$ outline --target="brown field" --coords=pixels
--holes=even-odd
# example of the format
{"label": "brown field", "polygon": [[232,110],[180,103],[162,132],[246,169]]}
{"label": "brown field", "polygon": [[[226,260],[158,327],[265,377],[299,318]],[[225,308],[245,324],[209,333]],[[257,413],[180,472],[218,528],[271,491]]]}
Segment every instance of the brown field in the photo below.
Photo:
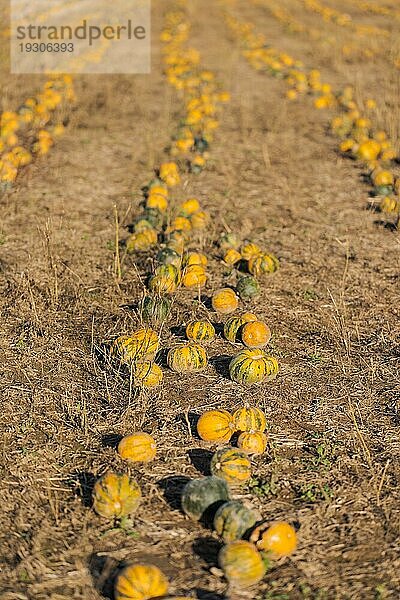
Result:
{"label": "brown field", "polygon": [[[221,337],[208,347],[211,363],[203,374],[178,376],[165,368],[163,386],[155,392],[131,390],[129,378],[102,359],[103,343],[140,325],[134,306],[143,294],[145,275],[152,269],[153,253],[139,260],[121,248],[122,277],[115,272],[115,212],[122,242],[139,208],[141,189],[165,157],[164,150],[182,114],[181,102],[163,76],[159,36],[164,11],[173,6],[172,0],[153,2],[153,68],[150,76],[76,76],[77,101],[66,133],[49,154],[24,170],[12,192],[1,198],[0,241],[1,428],[3,433],[0,488],[1,510],[0,596],[2,600],[97,600],[112,597],[112,581],[119,567],[130,560],[158,564],[170,578],[172,591],[204,600],[265,600],[396,599],[400,597],[400,375],[400,239],[383,215],[368,209],[368,187],[363,183],[361,166],[338,155],[337,142],[327,131],[330,111],[316,111],[307,96],[293,103],[285,99],[285,83],[250,69],[224,22],[220,4],[189,0],[189,16],[193,26],[189,43],[201,51],[203,64],[214,71],[233,99],[224,110],[206,171],[186,177],[175,198],[197,197],[213,218],[200,244],[210,258],[210,278],[204,294],[235,281],[221,264],[214,241],[227,228],[255,241],[280,257],[281,270],[264,281],[260,299],[241,306],[267,320],[273,331],[272,351],[282,368],[276,381],[244,389],[228,379],[225,362],[236,350]],[[191,422],[208,407],[237,408],[244,399],[259,405],[267,414],[270,442],[267,454],[254,460],[254,478],[234,496],[251,502],[268,519],[284,519],[298,524],[299,547],[292,557],[273,566],[259,586],[247,591],[229,590],[215,559],[221,543],[215,533],[185,518],[178,505],[181,483],[207,471],[211,447],[191,433]],[[287,31],[261,2],[231,2],[231,13],[250,21],[276,45],[320,71],[336,90],[348,83],[377,100],[379,122],[398,142],[400,72],[384,57],[343,56],[338,49],[352,34],[306,10],[299,0],[282,0],[279,4],[305,22],[337,40],[330,43]],[[101,519],[90,509],[92,482],[109,468],[130,471],[140,483],[144,497],[132,530],[125,531]],[[122,435],[139,428],[153,434],[158,444],[158,458],[144,467],[125,467],[114,448]],[[7,75],[6,39],[1,38],[1,109],[14,108],[22,98],[40,88],[44,78]],[[161,330],[164,349],[180,339],[174,331],[196,312],[196,293],[178,291],[171,318]],[[387,51],[395,53],[400,21],[364,12],[346,0],[326,0],[325,4],[350,13],[355,21],[386,27],[392,32]]]}

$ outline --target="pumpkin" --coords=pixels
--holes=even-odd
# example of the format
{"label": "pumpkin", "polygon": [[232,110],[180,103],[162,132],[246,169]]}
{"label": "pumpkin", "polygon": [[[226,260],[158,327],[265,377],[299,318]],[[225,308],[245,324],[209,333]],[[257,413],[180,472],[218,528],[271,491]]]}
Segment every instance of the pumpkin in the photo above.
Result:
{"label": "pumpkin", "polygon": [[183,262],[183,263],[185,267],[196,266],[206,267],[208,262],[208,260],[206,256],[202,253],[198,252],[188,252],[184,255]]}
{"label": "pumpkin", "polygon": [[177,231],[188,232],[192,229],[192,225],[190,220],[188,218],[181,216],[177,216],[172,222],[169,231]]}
{"label": "pumpkin", "polygon": [[253,511],[244,506],[241,501],[228,501],[219,507],[215,515],[213,525],[216,532],[223,540],[226,543],[242,538],[247,531],[254,526],[258,519],[258,515]]}
{"label": "pumpkin", "polygon": [[203,347],[195,343],[190,343],[188,344],[183,344],[175,348],[170,349],[167,356],[167,362],[169,367],[174,371],[178,373],[195,372],[205,369],[207,365],[207,356]]}
{"label": "pumpkin", "polygon": [[161,179],[165,182],[168,187],[174,187],[180,183],[180,177],[177,165],[173,162],[162,163],[159,170],[159,175]]}
{"label": "pumpkin", "polygon": [[142,217],[144,216],[141,216],[136,219],[133,224],[133,228],[135,233],[143,232],[144,230],[149,229],[153,229],[153,225],[147,220]]}
{"label": "pumpkin", "polygon": [[246,242],[248,243],[243,244],[240,250],[241,255],[244,260],[249,260],[254,257],[260,255],[262,252],[261,248],[256,244],[250,242]]}
{"label": "pumpkin", "polygon": [[197,321],[191,321],[186,327],[186,335],[189,340],[193,340],[198,342],[205,341],[209,341],[215,339],[215,329],[211,322],[207,320],[199,320]]}
{"label": "pumpkin", "polygon": [[181,255],[172,248],[167,246],[159,251],[157,255],[157,259],[158,263],[165,265],[172,265],[178,269],[180,269],[182,260]]}
{"label": "pumpkin", "polygon": [[131,253],[139,251],[147,251],[152,247],[157,244],[158,234],[156,230],[151,228],[146,228],[141,231],[135,232],[129,237],[126,243],[126,248],[128,253]]}
{"label": "pumpkin", "polygon": [[240,252],[239,252],[233,248],[229,248],[225,253],[223,259],[226,264],[230,266],[232,266],[237,263],[242,259]]}
{"label": "pumpkin", "polygon": [[378,172],[374,173],[373,174],[372,179],[375,186],[392,186],[394,183],[394,177],[392,172],[385,170],[379,170]]}
{"label": "pumpkin", "polygon": [[144,432],[135,432],[135,433],[125,436],[120,442],[118,446],[118,453],[121,458],[133,462],[149,462],[155,458],[157,449],[155,440],[152,436]]}
{"label": "pumpkin", "polygon": [[156,363],[149,361],[145,361],[134,365],[133,370],[133,374],[135,385],[147,388],[152,388],[156,387],[162,383],[163,377],[163,373],[160,367]]}
{"label": "pumpkin", "polygon": [[168,202],[167,198],[163,195],[156,193],[152,193],[147,197],[146,202],[146,208],[153,208],[158,210],[161,212],[166,212],[168,207]]}
{"label": "pumpkin", "polygon": [[168,191],[168,187],[167,189],[164,185],[156,184],[150,187],[147,193],[147,195],[151,195],[156,194],[161,195],[167,198],[169,194]]}
{"label": "pumpkin", "polygon": [[151,291],[160,295],[165,294],[171,294],[176,291],[180,278],[180,273],[178,269],[170,263],[166,265],[161,265],[156,268],[154,274],[149,278],[148,286]]}
{"label": "pumpkin", "polygon": [[232,359],[229,365],[230,376],[233,381],[244,384],[251,384],[260,382],[266,380],[271,380],[275,378],[279,369],[277,361],[274,357],[266,355],[262,350],[256,350],[247,349],[242,351]]}
{"label": "pumpkin", "polygon": [[110,519],[127,517],[134,514],[138,507],[141,499],[141,492],[138,483],[132,478],[125,474],[121,474],[110,471],[101,477],[95,484],[93,490],[93,507],[96,513],[103,517]]}
{"label": "pumpkin", "polygon": [[232,417],[236,431],[244,432],[264,432],[267,424],[265,415],[261,409],[247,405],[238,409],[233,413]]}
{"label": "pumpkin", "polygon": [[237,342],[237,337],[240,329],[245,323],[258,320],[255,314],[250,313],[246,313],[241,316],[233,316],[229,318],[226,322],[224,326],[224,337],[229,341],[233,343]]}
{"label": "pumpkin", "polygon": [[287,556],[293,553],[297,546],[297,535],[295,529],[288,523],[283,521],[271,524],[264,522],[255,528],[251,534],[250,540],[256,544],[257,548],[264,552],[268,552],[275,559]]}
{"label": "pumpkin", "polygon": [[114,341],[113,350],[119,353],[121,362],[125,364],[130,365],[135,362],[145,362],[153,359],[158,350],[159,340],[157,333],[149,328],[143,328],[134,332],[129,336],[121,336]]}
{"label": "pumpkin", "polygon": [[235,293],[231,288],[223,288],[218,290],[213,294],[211,302],[214,310],[222,314],[228,314],[234,312],[237,308],[239,303],[238,298]]}
{"label": "pumpkin", "polygon": [[397,199],[393,197],[387,196],[382,199],[380,206],[380,210],[388,214],[399,214],[400,212],[400,200]]}
{"label": "pumpkin", "polygon": [[221,504],[230,499],[228,487],[226,481],[218,477],[210,476],[199,479],[195,479],[188,482],[185,486],[182,493],[181,503],[184,513],[194,520],[200,520],[206,511],[218,504]]}
{"label": "pumpkin", "polygon": [[204,229],[208,223],[209,219],[209,214],[204,211],[199,211],[195,213],[190,215],[190,219],[191,227],[194,229]]}
{"label": "pumpkin", "polygon": [[220,551],[218,557],[218,561],[219,565],[224,572],[224,574],[229,583],[241,588],[247,588],[252,586],[261,581],[265,574],[266,568],[261,555],[254,544],[243,540],[236,540],[224,546]]}
{"label": "pumpkin", "polygon": [[278,269],[279,265],[278,259],[274,256],[266,253],[262,253],[249,259],[248,266],[249,271],[253,276],[258,277],[262,275],[267,274],[274,273]]}
{"label": "pumpkin", "polygon": [[373,139],[368,139],[360,143],[356,152],[356,156],[361,160],[366,161],[375,160],[378,156],[380,152],[381,148],[380,143]]}
{"label": "pumpkin", "polygon": [[120,572],[116,579],[114,590],[114,596],[115,600],[146,600],[157,597],[163,596],[168,593],[169,584],[167,579],[160,569],[156,566],[143,564],[134,564],[126,567]]}
{"label": "pumpkin", "polygon": [[200,204],[198,200],[194,198],[191,198],[182,203],[180,207],[179,214],[183,216],[188,217],[194,213],[198,212],[200,209]]}
{"label": "pumpkin", "polygon": [[271,338],[271,331],[269,327],[264,323],[260,321],[253,321],[243,325],[240,331],[241,339],[244,344],[249,348],[261,348],[269,342]]}
{"label": "pumpkin", "polygon": [[219,246],[221,249],[226,251],[230,249],[234,249],[236,250],[240,247],[240,243],[235,233],[226,233],[220,237],[219,244]]}
{"label": "pumpkin", "polygon": [[164,297],[150,296],[145,296],[141,303],[141,316],[143,321],[147,323],[151,323],[157,325],[163,322],[168,318],[171,308],[171,303],[169,299]]}
{"label": "pumpkin", "polygon": [[212,475],[222,478],[230,484],[244,484],[251,476],[251,464],[247,454],[242,451],[232,447],[227,447],[216,451],[211,460],[210,467]]}
{"label": "pumpkin", "polygon": [[160,228],[162,225],[164,220],[164,216],[162,212],[155,208],[146,208],[143,213],[143,218],[145,219],[152,224],[153,228],[156,229]]}
{"label": "pumpkin", "polygon": [[239,296],[243,300],[247,300],[257,296],[260,294],[260,286],[257,280],[253,276],[249,275],[241,276],[236,285],[236,290]]}
{"label": "pumpkin", "polygon": [[206,284],[207,280],[207,275],[203,267],[198,265],[194,265],[185,268],[182,279],[182,285],[187,288],[198,287],[202,287]]}
{"label": "pumpkin", "polygon": [[153,179],[143,188],[144,192],[149,193],[151,190],[160,188],[165,190],[168,195],[168,190],[164,182],[158,177],[157,177]]}
{"label": "pumpkin", "polygon": [[248,454],[252,454],[259,455],[264,453],[266,449],[267,445],[267,437],[265,433],[258,431],[253,431],[249,432],[245,431],[240,434],[237,442],[238,448],[244,451]]}
{"label": "pumpkin", "polygon": [[228,442],[230,439],[235,429],[231,414],[227,411],[222,409],[210,410],[202,414],[197,423],[197,430],[200,437],[202,439],[209,442]]}

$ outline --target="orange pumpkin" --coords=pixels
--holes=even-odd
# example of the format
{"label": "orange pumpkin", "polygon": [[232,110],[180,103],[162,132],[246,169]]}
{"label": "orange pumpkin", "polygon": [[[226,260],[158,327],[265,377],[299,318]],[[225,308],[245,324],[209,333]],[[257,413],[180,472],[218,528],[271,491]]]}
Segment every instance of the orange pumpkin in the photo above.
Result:
{"label": "orange pumpkin", "polygon": [[293,526],[286,522],[282,521],[271,524],[266,522],[262,523],[254,529],[250,537],[250,541],[254,542],[258,548],[264,552],[268,552],[275,559],[287,556],[293,553],[297,546],[297,535]]}
{"label": "orange pumpkin", "polygon": [[261,348],[265,346],[270,341],[271,335],[271,331],[269,327],[264,323],[260,321],[255,321],[244,324],[241,329],[241,339],[244,344],[249,348]]}
{"label": "orange pumpkin", "polygon": [[122,570],[116,579],[114,591],[114,596],[115,600],[146,600],[157,597],[163,596],[168,593],[169,584],[167,579],[158,567],[152,565],[136,564],[134,565],[129,565]]}
{"label": "orange pumpkin", "polygon": [[242,432],[239,437],[237,444],[239,448],[249,454],[259,455],[264,453],[266,449],[267,445],[267,437],[265,433],[255,431],[257,432]]}
{"label": "orange pumpkin", "polygon": [[222,314],[228,314],[233,312],[237,309],[239,302],[238,298],[235,293],[231,288],[222,288],[214,293],[212,297],[212,306],[215,311]]}
{"label": "orange pumpkin", "polygon": [[216,442],[220,443],[229,441],[235,429],[231,414],[227,411],[222,409],[217,410],[211,410],[202,414],[197,423],[197,430],[200,437],[204,440],[210,442]]}
{"label": "orange pumpkin", "polygon": [[121,458],[133,462],[148,462],[154,459],[157,451],[156,442],[152,436],[144,432],[135,432],[135,433],[125,436],[120,442],[118,446],[118,453]]}
{"label": "orange pumpkin", "polygon": [[141,498],[141,493],[140,488],[136,481],[125,474],[121,474],[110,471],[101,477],[95,484],[93,490],[93,507],[96,513],[103,517],[110,519],[127,517],[135,513],[139,505]]}

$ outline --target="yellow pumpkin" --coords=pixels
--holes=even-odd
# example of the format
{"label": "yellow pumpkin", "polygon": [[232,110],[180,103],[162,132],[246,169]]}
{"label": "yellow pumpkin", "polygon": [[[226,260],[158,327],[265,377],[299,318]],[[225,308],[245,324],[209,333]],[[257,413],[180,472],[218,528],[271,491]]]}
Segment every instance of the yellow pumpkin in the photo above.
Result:
{"label": "yellow pumpkin", "polygon": [[374,174],[373,175],[373,181],[374,185],[379,186],[389,186],[393,185],[394,181],[394,176],[392,172],[387,170],[380,170]]}
{"label": "yellow pumpkin", "polygon": [[219,565],[224,572],[226,578],[231,584],[240,588],[247,588],[257,584],[262,580],[266,572],[266,568],[261,555],[254,544],[243,540],[236,540],[222,547],[219,553],[218,560]]}
{"label": "yellow pumpkin", "polygon": [[169,229],[169,231],[175,231],[188,232],[192,229],[192,225],[190,220],[187,218],[182,216],[178,216],[173,220]]}
{"label": "yellow pumpkin", "polygon": [[125,474],[121,474],[110,471],[100,478],[95,484],[93,490],[93,507],[96,513],[105,518],[111,519],[127,517],[134,514],[138,507],[141,499],[141,493],[140,488],[136,481]]}
{"label": "yellow pumpkin", "polygon": [[233,248],[229,248],[226,252],[223,259],[225,263],[231,266],[232,266],[238,262],[242,259],[242,255],[238,251]]}
{"label": "yellow pumpkin", "polygon": [[114,596],[115,600],[148,600],[152,598],[163,596],[168,593],[169,584],[167,579],[160,569],[154,565],[136,564],[134,565],[129,565],[120,572],[116,579],[114,591]]}
{"label": "yellow pumpkin", "polygon": [[249,271],[253,276],[258,277],[264,274],[268,274],[273,273],[277,270],[279,266],[279,262],[277,258],[271,254],[261,253],[261,254],[251,257],[248,262],[248,267]]}
{"label": "yellow pumpkin", "polygon": [[150,208],[159,210],[161,212],[166,212],[166,211],[168,207],[168,202],[167,198],[163,195],[154,193],[153,192],[147,197],[146,202],[146,208]]}
{"label": "yellow pumpkin", "polygon": [[122,459],[134,462],[148,462],[154,459],[157,451],[156,442],[152,436],[144,432],[135,432],[135,433],[125,436],[120,442],[118,446],[118,453]]}
{"label": "yellow pumpkin", "polygon": [[167,357],[168,366],[174,371],[180,373],[201,371],[207,367],[207,356],[205,350],[199,344],[193,343],[184,344],[169,350]]}
{"label": "yellow pumpkin", "polygon": [[250,260],[252,257],[257,256],[262,253],[262,251],[260,247],[256,244],[249,242],[248,242],[241,246],[240,253],[241,255],[244,260]]}
{"label": "yellow pumpkin", "polygon": [[211,474],[215,476],[224,479],[228,484],[236,485],[245,483],[251,476],[251,464],[247,454],[242,451],[232,447],[228,447],[218,450],[212,457],[210,465]]}
{"label": "yellow pumpkin", "polygon": [[142,328],[132,333],[130,336],[121,336],[115,340],[112,351],[119,354],[121,362],[128,365],[132,365],[132,363],[151,361],[154,357],[158,350],[159,344],[159,339],[156,332],[147,328]]}
{"label": "yellow pumpkin", "polygon": [[128,239],[126,243],[126,248],[128,253],[131,253],[139,251],[146,251],[150,249],[157,244],[158,238],[158,234],[156,230],[152,228],[147,228],[140,231],[134,232]]}
{"label": "yellow pumpkin", "polygon": [[180,207],[180,211],[179,211],[183,216],[188,217],[193,214],[199,211],[200,209],[200,204],[198,200],[194,198],[191,198],[182,203]]}
{"label": "yellow pumpkin", "polygon": [[200,437],[203,441],[223,443],[224,442],[228,442],[235,430],[234,422],[233,422],[231,414],[227,411],[222,409],[210,410],[202,414],[197,423],[197,430]]}
{"label": "yellow pumpkin", "polygon": [[246,405],[236,410],[232,416],[236,431],[247,432],[264,432],[267,424],[264,412],[259,408]]}
{"label": "yellow pumpkin", "polygon": [[166,183],[168,187],[174,187],[180,183],[180,177],[177,165],[173,162],[170,162],[161,164],[159,172],[161,179]]}
{"label": "yellow pumpkin", "polygon": [[385,196],[381,202],[380,207],[381,211],[386,213],[389,214],[400,214],[400,200],[395,198],[396,197]]}
{"label": "yellow pumpkin", "polygon": [[200,320],[196,321],[193,321],[188,324],[186,328],[186,335],[189,340],[193,340],[198,342],[205,341],[209,341],[215,339],[215,329],[211,322],[207,320]]}
{"label": "yellow pumpkin", "polygon": [[209,219],[209,214],[204,211],[199,211],[190,215],[190,222],[193,229],[204,229],[208,223]]}
{"label": "yellow pumpkin", "polygon": [[150,361],[146,361],[138,364],[135,364],[132,371],[134,379],[136,385],[141,386],[145,388],[152,388],[156,387],[162,383],[163,377],[163,373],[161,368],[155,363]]}
{"label": "yellow pumpkin", "polygon": [[239,302],[238,298],[235,293],[231,288],[222,288],[214,293],[211,300],[213,309],[217,312],[223,314],[228,314],[233,312],[237,309]]}
{"label": "yellow pumpkin", "polygon": [[203,267],[198,265],[194,265],[185,268],[182,279],[182,285],[187,288],[198,287],[202,287],[206,284],[207,280],[207,275]]}
{"label": "yellow pumpkin", "polygon": [[373,139],[369,139],[360,143],[356,154],[359,159],[364,161],[368,161],[373,160],[377,158],[380,152],[381,148],[380,143]]}
{"label": "yellow pumpkin", "polygon": [[171,264],[164,265],[164,264],[157,267],[149,280],[148,285],[149,290],[160,295],[165,294],[171,294],[175,292],[180,280],[180,270],[175,266]]}
{"label": "yellow pumpkin", "polygon": [[241,337],[242,342],[249,348],[262,348],[270,341],[271,337],[271,331],[269,327],[264,323],[260,321],[252,321],[254,322],[249,322],[243,325],[240,331]]}
{"label": "yellow pumpkin", "polygon": [[185,267],[195,266],[199,266],[206,267],[208,262],[207,256],[202,253],[198,252],[189,252],[184,255],[183,259],[183,263]]}
{"label": "yellow pumpkin", "polygon": [[252,454],[259,455],[264,453],[266,449],[267,445],[267,437],[265,433],[258,431],[251,432],[243,431],[239,436],[237,443],[238,447],[244,451],[248,454]]}

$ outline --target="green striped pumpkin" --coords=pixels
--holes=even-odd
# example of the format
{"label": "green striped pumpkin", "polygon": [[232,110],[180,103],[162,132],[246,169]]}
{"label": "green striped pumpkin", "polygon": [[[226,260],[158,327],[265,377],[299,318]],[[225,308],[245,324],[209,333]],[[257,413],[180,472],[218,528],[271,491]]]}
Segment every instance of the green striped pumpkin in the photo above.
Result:
{"label": "green striped pumpkin", "polygon": [[210,341],[214,339],[215,335],[215,329],[211,322],[207,320],[199,320],[197,321],[192,321],[187,325],[186,330],[186,335],[189,340],[193,340],[198,342],[205,341]]}
{"label": "green striped pumpkin", "polygon": [[220,506],[215,515],[213,524],[216,532],[223,540],[226,543],[242,538],[247,531],[254,526],[258,519],[258,515],[253,511],[244,506],[241,501],[229,501]]}
{"label": "green striped pumpkin", "polygon": [[243,406],[235,411],[232,416],[232,417],[236,431],[247,432],[264,432],[266,428],[266,418],[264,413],[260,408],[248,406]]}
{"label": "green striped pumpkin", "polygon": [[171,308],[171,303],[169,299],[165,297],[151,296],[145,296],[141,303],[141,314],[142,320],[146,323],[150,323],[154,325],[157,325],[163,322],[168,318]]}
{"label": "green striped pumpkin", "polygon": [[167,246],[167,247],[163,248],[158,252],[157,256],[157,260],[160,264],[167,265],[171,264],[178,269],[180,269],[182,261],[181,255],[173,249]]}
{"label": "green striped pumpkin", "polygon": [[152,330],[145,327],[134,332],[129,336],[121,336],[115,340],[111,350],[112,354],[118,353],[121,363],[129,366],[136,362],[150,361],[153,360],[158,350],[159,344],[158,334]]}
{"label": "green striped pumpkin", "polygon": [[214,454],[211,460],[210,468],[212,475],[222,478],[229,484],[244,484],[251,476],[251,463],[246,453],[236,448],[231,447],[227,447],[219,450]]}
{"label": "green striped pumpkin", "polygon": [[250,313],[246,313],[241,316],[233,316],[228,319],[224,325],[224,336],[229,342],[235,343],[237,340],[240,328],[247,322],[256,321],[257,319],[256,315]]}
{"label": "green striped pumpkin", "polygon": [[253,276],[249,275],[246,275],[239,278],[236,287],[237,292],[242,300],[246,300],[258,296],[260,293],[260,286],[257,280]]}
{"label": "green striped pumpkin", "polygon": [[167,356],[167,362],[169,367],[174,371],[178,373],[191,372],[196,372],[205,369],[207,365],[207,357],[206,352],[203,347],[195,343],[190,343],[188,344],[183,344],[175,348],[170,349]]}
{"label": "green striped pumpkin", "polygon": [[265,274],[270,274],[275,272],[279,267],[279,262],[277,258],[271,254],[263,253],[262,254],[254,256],[249,259],[248,265],[249,271],[253,276],[257,277],[261,276]]}
{"label": "green striped pumpkin", "polygon": [[217,502],[221,504],[230,499],[229,490],[225,480],[218,477],[210,476],[199,479],[190,480],[185,486],[182,493],[181,504],[184,513],[194,520],[199,520],[210,507],[216,507]]}
{"label": "green striped pumpkin", "polygon": [[266,355],[266,353],[258,349],[253,350],[249,349],[245,349],[233,358],[229,365],[230,378],[235,382],[248,385],[261,382],[267,380],[269,381],[275,378],[279,370],[277,361],[274,357]]}
{"label": "green striped pumpkin", "polygon": [[125,474],[121,474],[110,471],[100,478],[95,484],[93,490],[93,507],[96,513],[103,517],[110,519],[126,517],[133,514],[137,509],[139,505],[141,497],[141,492],[138,483],[132,478]]}

